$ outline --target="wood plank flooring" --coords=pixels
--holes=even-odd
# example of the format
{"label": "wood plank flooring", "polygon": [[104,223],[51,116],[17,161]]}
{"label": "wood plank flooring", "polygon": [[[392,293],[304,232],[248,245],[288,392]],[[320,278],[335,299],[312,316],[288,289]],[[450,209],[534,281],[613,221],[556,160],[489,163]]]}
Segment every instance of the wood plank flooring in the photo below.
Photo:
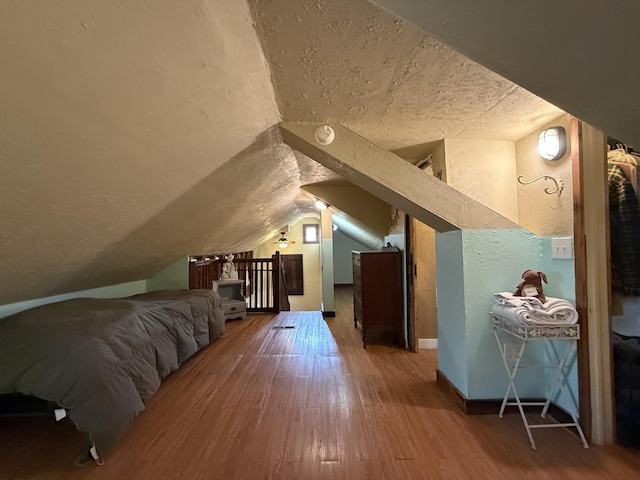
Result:
{"label": "wood plank flooring", "polygon": [[[227,322],[225,335],[169,376],[102,466],[75,467],[73,463],[85,441],[70,422],[56,423],[48,417],[0,418],[0,479],[94,480],[131,479],[305,479],[529,479],[640,479],[640,452],[614,447],[593,446],[585,451],[575,435],[563,429],[536,430],[533,434],[539,449],[532,451],[519,415],[465,416],[436,385],[437,357],[435,351],[406,352],[385,343],[384,337],[372,338],[367,350],[362,349],[360,332],[353,327],[349,288],[336,290],[336,318],[323,319],[319,312],[288,312],[277,315],[253,315],[244,320]],[[273,326],[292,326],[296,328],[277,329]]]}

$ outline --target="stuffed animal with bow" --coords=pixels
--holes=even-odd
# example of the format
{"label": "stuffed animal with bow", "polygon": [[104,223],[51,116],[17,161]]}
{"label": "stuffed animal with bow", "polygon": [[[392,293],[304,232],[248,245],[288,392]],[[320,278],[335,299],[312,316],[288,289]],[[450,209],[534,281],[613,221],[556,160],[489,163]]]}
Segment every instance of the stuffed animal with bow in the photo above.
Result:
{"label": "stuffed animal with bow", "polygon": [[547,282],[546,275],[540,271],[526,270],[522,275],[523,281],[517,285],[516,290],[513,295],[518,296],[537,297],[543,304],[546,300],[543,290],[542,281]]}

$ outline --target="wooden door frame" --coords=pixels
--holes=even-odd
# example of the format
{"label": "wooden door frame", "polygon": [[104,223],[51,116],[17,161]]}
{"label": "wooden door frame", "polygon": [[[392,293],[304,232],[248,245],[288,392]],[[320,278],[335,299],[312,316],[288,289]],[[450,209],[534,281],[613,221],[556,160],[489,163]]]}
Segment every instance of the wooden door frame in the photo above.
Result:
{"label": "wooden door frame", "polygon": [[586,258],[583,195],[581,176],[582,168],[581,139],[582,125],[577,119],[571,118],[571,150],[572,172],[573,202],[574,214],[573,218],[574,252],[575,298],[581,330],[581,338],[577,346],[579,411],[580,424],[588,440],[591,441],[591,403],[589,377],[589,354],[588,343],[589,339],[586,276]]}
{"label": "wooden door frame", "polygon": [[415,229],[413,225],[414,218],[405,213],[405,266],[406,276],[405,280],[406,290],[406,312],[407,316],[406,320],[407,328],[407,346],[410,351],[417,352],[418,348],[418,344],[416,318],[416,308],[417,308],[414,291],[414,283],[416,271],[415,260]]}
{"label": "wooden door frame", "polygon": [[602,133],[573,117],[571,123],[571,147],[574,224],[574,252],[576,308],[580,318],[581,338],[577,345],[579,410],[582,428],[590,441],[597,444],[610,444],[615,442],[615,422],[612,355],[609,334],[611,321],[610,316],[610,271],[609,228],[606,155],[606,141]]}

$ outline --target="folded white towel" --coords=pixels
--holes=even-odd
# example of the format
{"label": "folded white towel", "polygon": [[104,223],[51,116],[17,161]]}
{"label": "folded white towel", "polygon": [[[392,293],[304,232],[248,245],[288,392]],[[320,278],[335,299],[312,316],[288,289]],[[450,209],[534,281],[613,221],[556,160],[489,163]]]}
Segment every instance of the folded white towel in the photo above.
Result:
{"label": "folded white towel", "polygon": [[578,314],[576,309],[568,302],[561,304],[559,303],[546,308],[546,312],[550,318],[559,323],[568,324],[573,324],[577,323],[578,319]]}
{"label": "folded white towel", "polygon": [[509,292],[500,292],[494,294],[494,298],[499,304],[517,307],[527,305],[531,305],[535,307],[542,308],[543,304],[537,297],[515,296]]}
{"label": "folded white towel", "polygon": [[534,325],[568,325],[577,323],[578,317],[577,311],[574,309],[563,308],[551,313],[540,310],[531,310],[525,307],[516,307],[498,304],[493,304],[491,312],[513,322],[525,325],[527,324]]}
{"label": "folded white towel", "polygon": [[566,300],[553,297],[547,297],[544,303],[535,297],[515,297],[511,294],[507,292],[502,292],[493,295],[497,303],[492,306],[492,312],[514,322],[523,324],[546,325],[566,325],[578,323],[578,313],[572,304]]}
{"label": "folded white towel", "polygon": [[546,300],[543,305],[544,309],[548,311],[557,307],[561,307],[574,308],[574,306],[568,301],[564,299],[557,298],[551,297],[546,297]]}
{"label": "folded white towel", "polygon": [[523,324],[527,323],[526,313],[528,312],[522,307],[516,307],[508,305],[498,304],[494,304],[491,309],[492,313],[504,318],[514,323]]}

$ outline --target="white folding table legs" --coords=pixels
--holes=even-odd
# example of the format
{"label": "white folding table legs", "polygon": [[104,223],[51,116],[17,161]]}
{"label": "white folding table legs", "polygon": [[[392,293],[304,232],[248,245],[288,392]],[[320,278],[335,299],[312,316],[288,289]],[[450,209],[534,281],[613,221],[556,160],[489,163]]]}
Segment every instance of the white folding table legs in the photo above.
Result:
{"label": "white folding table legs", "polygon": [[[503,417],[506,406],[517,406],[528,436],[532,448],[537,449],[531,430],[535,428],[575,427],[581,439],[584,449],[589,447],[574,411],[568,412],[572,418],[572,423],[550,423],[534,425],[530,425],[524,411],[524,406],[543,406],[541,417],[545,418],[552,399],[559,392],[564,392],[566,381],[566,374],[565,367],[571,351],[571,347],[577,340],[573,338],[564,339],[559,337],[553,340],[567,343],[560,357],[556,357],[557,362],[543,365],[523,366],[524,353],[529,340],[506,330],[494,326],[493,330],[508,378],[508,386],[498,416]],[[522,368],[543,368],[552,369],[556,372],[554,383],[544,402],[523,402],[518,395],[515,383],[516,376]],[[515,360],[510,361],[507,354],[507,343],[502,343],[499,333],[500,329],[521,341]],[[541,338],[533,340],[544,341],[551,341],[551,339]],[[513,392],[513,401],[508,400]]]}

